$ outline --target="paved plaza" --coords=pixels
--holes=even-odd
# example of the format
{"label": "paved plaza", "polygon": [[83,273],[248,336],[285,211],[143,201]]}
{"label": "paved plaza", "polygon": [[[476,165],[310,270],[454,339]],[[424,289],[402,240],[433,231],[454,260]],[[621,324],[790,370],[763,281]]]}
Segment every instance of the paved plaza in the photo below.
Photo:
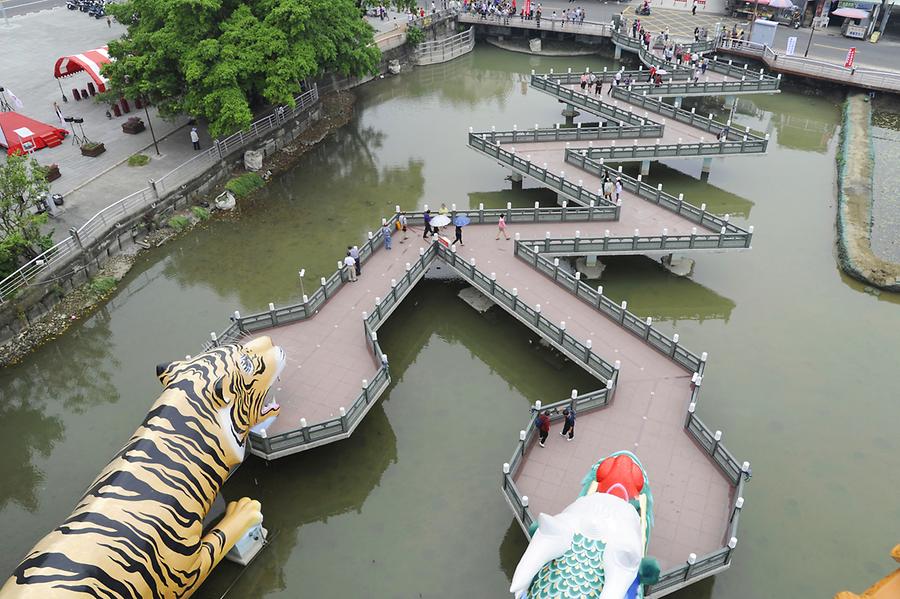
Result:
{"label": "paved plaza", "polygon": [[[139,116],[147,125],[144,110],[137,111],[131,101],[132,113],[110,120],[105,114],[109,107],[91,99],[74,101],[72,87],[86,88],[89,76],[83,72],[58,81],[69,101],[62,102],[60,87],[53,75],[54,64],[59,57],[97,48],[123,33],[125,28],[114,22],[109,27],[105,19],[97,20],[84,13],[58,8],[9,18],[10,27],[3,30],[4,41],[13,47],[27,48],[27,53],[18,53],[16,59],[0,61],[0,84],[14,92],[24,105],[17,112],[55,126],[61,126],[54,112],[53,103],[57,102],[65,116],[84,118],[84,132],[90,140],[104,143],[107,152],[95,158],[81,156],[79,147],[73,144],[71,134],[59,147],[42,149],[34,153],[34,158],[43,165],[58,163],[62,177],[51,183],[51,192],[66,195],[66,208],[85,209],[85,197],[71,192],[140,151],[156,158],[149,127],[137,135],[123,134],[121,126],[129,116]],[[185,116],[172,121],[161,119],[151,107],[149,112],[157,140],[173,134],[179,143],[161,143],[160,150],[165,156],[140,170],[133,169],[128,179],[95,189],[88,202],[99,209],[145,186],[149,178],[163,169],[170,170],[185,159],[179,152],[181,143],[191,150]],[[71,225],[81,225],[85,219]]]}

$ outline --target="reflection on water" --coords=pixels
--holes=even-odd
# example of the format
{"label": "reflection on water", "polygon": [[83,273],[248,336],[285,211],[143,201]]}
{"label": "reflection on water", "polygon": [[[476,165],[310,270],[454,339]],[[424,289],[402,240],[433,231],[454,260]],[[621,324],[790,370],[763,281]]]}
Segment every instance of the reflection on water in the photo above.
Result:
{"label": "reflection on water", "polygon": [[[599,383],[572,364],[538,348],[534,334],[496,307],[482,316],[456,297],[461,285],[422,282],[381,329],[379,339],[391,360],[393,383],[388,393],[348,441],[326,446],[267,465],[257,460],[245,464],[228,483],[226,494],[230,500],[245,495],[261,498],[267,527],[275,535],[271,544],[243,574],[231,564],[217,570],[201,591],[201,597],[217,597],[231,584],[233,596],[334,596],[337,583],[343,596],[489,596],[509,585],[508,566],[516,563],[524,548],[524,539],[509,532],[510,514],[498,491],[500,466],[515,445],[518,430],[529,418],[528,404],[538,399],[546,402],[566,397],[571,387],[593,390]],[[506,538],[498,559],[488,540]]]}
{"label": "reflection on water", "polygon": [[670,321],[674,324],[684,320],[703,322],[710,319],[728,322],[732,311],[735,307],[735,302],[688,278],[674,275],[657,263],[642,257],[630,256],[604,258],[605,269],[602,276],[605,294],[617,302],[628,301],[628,309],[644,317],[649,316],[656,321]]}
{"label": "reflection on water", "polygon": [[[679,333],[686,347],[711,354],[700,410],[704,422],[723,428],[730,450],[754,462],[735,564],[727,573],[676,594],[683,599],[829,596],[840,588],[867,587],[896,533],[883,523],[900,521],[900,508],[887,490],[900,488],[896,426],[900,413],[895,393],[897,296],[864,294],[860,285],[844,281],[833,260],[835,124],[839,121],[839,101],[786,93],[742,99],[734,121],[773,134],[767,156],[715,158],[708,183],[699,181],[700,160],[674,160],[652,167],[648,180],[695,203],[757,225],[752,252],[699,255],[693,279],[676,279],[646,259],[611,258],[602,282],[606,293]],[[0,529],[5,534],[0,569],[8,572],[34,542],[68,514],[86,486],[133,431],[159,393],[153,365],[195,352],[211,330],[220,330],[233,310],[252,312],[300,298],[299,268],[306,268],[306,292],[335,267],[347,244],[357,242],[399,203],[403,208],[456,203],[458,207],[552,204],[554,197],[527,180],[524,191],[505,190],[504,169],[465,147],[467,128],[549,125],[560,120],[558,102],[527,87],[528,72],[612,65],[603,58],[547,59],[481,47],[461,60],[370,83],[359,91],[358,111],[350,124],[304,156],[295,170],[277,179],[238,220],[218,220],[140,257],[106,312],[99,312],[35,353],[23,365],[0,372],[0,431],[6,433],[8,458],[0,463]],[[500,314],[478,315],[440,285],[428,284],[391,317],[381,336],[394,370],[393,386],[350,440],[269,464],[252,459],[226,484],[225,496],[260,496],[274,541],[255,563],[243,572],[226,565],[202,591],[218,598],[240,573],[231,597],[366,596],[502,596],[524,543],[498,490],[500,465],[507,460],[531,401],[565,398],[572,387],[589,390],[595,382],[549,353],[534,349],[532,334]]]}

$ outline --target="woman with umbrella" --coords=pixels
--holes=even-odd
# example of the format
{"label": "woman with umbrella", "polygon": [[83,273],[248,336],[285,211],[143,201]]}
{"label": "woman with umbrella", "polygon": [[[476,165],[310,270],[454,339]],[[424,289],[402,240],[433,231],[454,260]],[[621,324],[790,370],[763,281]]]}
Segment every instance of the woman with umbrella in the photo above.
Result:
{"label": "woman with umbrella", "polygon": [[458,242],[461,246],[464,245],[462,238],[462,228],[470,223],[470,219],[466,216],[461,214],[457,216],[454,221],[455,229],[455,238],[451,245],[454,245]]}

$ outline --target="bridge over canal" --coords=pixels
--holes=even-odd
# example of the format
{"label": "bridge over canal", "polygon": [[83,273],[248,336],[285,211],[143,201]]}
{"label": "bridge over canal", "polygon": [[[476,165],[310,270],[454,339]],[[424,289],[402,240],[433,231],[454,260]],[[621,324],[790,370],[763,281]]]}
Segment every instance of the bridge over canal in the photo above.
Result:
{"label": "bridge over canal", "polygon": [[[646,173],[632,178],[605,163],[671,157],[709,157],[766,152],[768,138],[663,102],[640,86],[616,87],[607,98],[580,92],[577,74],[532,75],[530,85],[564,102],[571,123],[578,107],[601,119],[600,125],[468,133],[470,147],[496,160],[516,177],[531,177],[559,193],[560,207],[458,211],[473,221],[464,230],[464,246],[420,239],[422,212],[407,213],[413,231],[407,240],[395,232],[392,249],[385,249],[380,228],[359,247],[364,269],[359,280],[351,283],[339,260],[336,271],[300,303],[248,315],[234,314],[231,325],[221,334],[213,334],[208,346],[265,333],[286,350],[287,365],[274,395],[283,408],[276,422],[251,434],[250,452],[269,461],[349,437],[391,382],[390,362],[378,343],[378,331],[407,294],[430,271],[442,270],[466,281],[598,380],[597,387],[550,404],[552,409],[573,405],[580,413],[576,440],[536,449],[531,416],[523,415],[523,428],[512,457],[501,467],[501,490],[526,535],[539,512],[557,513],[576,497],[584,473],[598,458],[620,449],[633,449],[641,458],[654,485],[657,525],[649,549],[665,569],[659,583],[647,589],[656,598],[729,567],[735,542],[749,464],[740,462],[721,444],[722,434],[709,428],[695,415],[708,356],[688,351],[675,334],[671,338],[602,293],[559,266],[559,257],[639,254],[651,256],[749,250],[754,229],[739,226],[643,180]],[[598,191],[605,175],[622,178],[622,194],[615,202]],[[504,215],[513,239],[497,238],[497,219]],[[384,221],[393,232],[401,211]],[[717,82],[728,83],[735,78],[725,73]]]}

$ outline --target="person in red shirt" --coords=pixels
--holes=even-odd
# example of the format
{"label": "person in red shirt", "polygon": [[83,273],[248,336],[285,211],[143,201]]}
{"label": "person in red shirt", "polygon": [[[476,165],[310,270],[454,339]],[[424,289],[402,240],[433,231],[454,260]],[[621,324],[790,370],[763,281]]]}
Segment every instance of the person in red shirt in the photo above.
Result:
{"label": "person in red shirt", "polygon": [[545,410],[544,412],[538,415],[535,421],[535,426],[539,432],[539,444],[541,447],[545,447],[545,443],[549,434],[551,421],[550,420],[550,414],[549,410]]}

